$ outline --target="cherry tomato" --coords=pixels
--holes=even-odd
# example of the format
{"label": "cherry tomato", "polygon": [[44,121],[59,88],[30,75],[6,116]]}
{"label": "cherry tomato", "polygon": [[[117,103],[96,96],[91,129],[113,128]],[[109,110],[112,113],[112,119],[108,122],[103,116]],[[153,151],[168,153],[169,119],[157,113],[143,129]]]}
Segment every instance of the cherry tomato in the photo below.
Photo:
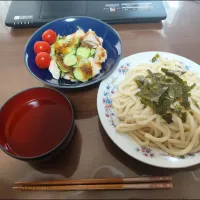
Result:
{"label": "cherry tomato", "polygon": [[34,50],[37,55],[39,53],[42,52],[50,53],[50,47],[49,43],[48,43],[44,41],[39,41],[35,43],[34,46]]}
{"label": "cherry tomato", "polygon": [[40,52],[40,53],[36,55],[35,61],[38,67],[40,68],[44,68],[44,69],[49,67],[51,59],[50,55],[48,53],[44,52]]}
{"label": "cherry tomato", "polygon": [[49,43],[50,44],[52,44],[56,42],[56,36],[57,38],[56,32],[52,31],[54,30],[48,29],[50,30],[46,30],[42,35],[42,36],[43,41],[45,41]]}

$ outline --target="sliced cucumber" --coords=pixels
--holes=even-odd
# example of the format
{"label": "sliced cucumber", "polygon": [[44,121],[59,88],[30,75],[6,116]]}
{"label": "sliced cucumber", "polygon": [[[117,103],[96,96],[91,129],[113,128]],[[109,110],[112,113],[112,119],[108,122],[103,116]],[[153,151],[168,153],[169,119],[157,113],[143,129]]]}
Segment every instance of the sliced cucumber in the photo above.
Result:
{"label": "sliced cucumber", "polygon": [[63,60],[64,64],[68,66],[72,66],[76,64],[77,63],[77,59],[75,55],[70,54],[66,54],[68,55],[65,55]]}
{"label": "sliced cucumber", "polygon": [[62,78],[67,74],[65,72],[61,71],[60,78]]}
{"label": "sliced cucumber", "polygon": [[60,39],[55,42],[60,46],[61,46],[66,43],[66,40],[64,39]]}
{"label": "sliced cucumber", "polygon": [[69,36],[65,38],[66,42],[66,44],[69,46],[73,46],[74,44],[77,48],[80,44],[80,38],[79,38],[74,35],[73,36]]}
{"label": "sliced cucumber", "polygon": [[74,72],[73,73],[75,78],[80,81],[83,82],[85,82],[89,79],[85,78],[85,77],[81,69],[82,68],[75,68]]}
{"label": "sliced cucumber", "polygon": [[91,57],[95,57],[94,56],[96,52],[96,49],[91,49],[90,54]]}
{"label": "sliced cucumber", "polygon": [[63,63],[58,60],[57,59],[56,63],[59,69],[63,72],[68,72],[69,71],[63,64]]}
{"label": "sliced cucumber", "polygon": [[75,40],[74,45],[78,47],[80,44],[80,38],[76,37],[75,36],[74,42]]}
{"label": "sliced cucumber", "polygon": [[90,64],[91,63],[87,60],[89,59],[83,58],[78,61],[80,62],[76,62],[78,63],[73,67],[80,67],[84,65],[89,66]]}
{"label": "sliced cucumber", "polygon": [[72,37],[63,37],[65,38],[61,38],[56,41],[56,42],[59,46],[63,46],[65,44],[70,44],[72,40]]}
{"label": "sliced cucumber", "polygon": [[78,80],[82,82],[85,82],[89,80],[92,76],[92,70],[91,66],[85,66],[83,67],[84,66],[75,68],[74,72],[73,70],[74,77]]}
{"label": "sliced cucumber", "polygon": [[90,49],[86,47],[79,47],[77,50],[76,55],[79,56],[83,57],[84,58],[88,58],[90,55]]}
{"label": "sliced cucumber", "polygon": [[77,50],[78,49],[74,46],[70,47],[68,47],[72,50],[68,53],[75,55]]}
{"label": "sliced cucumber", "polygon": [[76,54],[76,50],[77,50],[75,46],[69,46],[71,47],[67,47],[62,50],[62,53],[65,54]]}

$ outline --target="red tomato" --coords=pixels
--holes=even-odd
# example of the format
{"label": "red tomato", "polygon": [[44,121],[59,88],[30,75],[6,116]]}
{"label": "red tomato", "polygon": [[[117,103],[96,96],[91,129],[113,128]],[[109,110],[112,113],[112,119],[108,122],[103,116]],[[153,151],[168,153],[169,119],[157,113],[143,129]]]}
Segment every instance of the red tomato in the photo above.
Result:
{"label": "red tomato", "polygon": [[48,68],[50,64],[51,58],[49,54],[45,52],[41,52],[38,54],[37,55],[35,59],[35,61],[38,67],[41,68]]}
{"label": "red tomato", "polygon": [[44,41],[39,41],[35,43],[34,46],[34,50],[37,55],[39,53],[42,52],[50,53],[50,47],[49,43],[48,43]]}
{"label": "red tomato", "polygon": [[46,30],[42,35],[42,36],[43,41],[45,41],[49,43],[50,44],[52,44],[56,42],[56,36],[57,38],[56,32],[52,31],[54,30],[48,29],[50,30]]}

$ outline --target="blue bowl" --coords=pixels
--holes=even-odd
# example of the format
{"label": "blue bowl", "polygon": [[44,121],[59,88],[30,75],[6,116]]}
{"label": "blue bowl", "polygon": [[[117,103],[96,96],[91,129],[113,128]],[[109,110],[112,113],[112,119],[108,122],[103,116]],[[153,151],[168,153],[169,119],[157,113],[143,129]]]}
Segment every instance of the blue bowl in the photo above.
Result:
{"label": "blue bowl", "polygon": [[[97,19],[92,18],[88,17],[69,17],[65,18],[62,18],[51,22],[43,26],[34,33],[28,41],[25,48],[24,57],[25,63],[28,69],[31,73],[34,76],[42,82],[53,87],[64,88],[78,88],[87,86],[98,82],[110,75],[116,66],[120,59],[122,52],[122,46],[120,38],[118,34],[112,27],[105,23]],[[97,35],[103,38],[103,47],[106,49],[108,58],[106,60],[102,65],[102,69],[100,73],[87,82],[83,83],[79,82],[74,83],[70,81],[61,79],[59,80],[54,79],[48,69],[41,69],[36,66],[35,59],[35,55],[33,47],[36,41],[42,41],[42,36],[43,32],[49,29],[53,30],[58,34],[63,35],[67,35],[76,32],[78,26],[86,32],[90,29],[96,32]]]}

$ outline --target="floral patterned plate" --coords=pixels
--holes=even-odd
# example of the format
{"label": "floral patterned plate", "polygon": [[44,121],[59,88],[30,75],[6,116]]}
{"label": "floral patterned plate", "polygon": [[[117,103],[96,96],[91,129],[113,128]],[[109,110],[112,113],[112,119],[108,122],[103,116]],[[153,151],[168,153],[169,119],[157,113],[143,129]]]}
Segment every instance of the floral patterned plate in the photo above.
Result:
{"label": "floral patterned plate", "polygon": [[183,63],[186,67],[186,68],[196,72],[200,75],[200,66],[192,61],[188,59],[174,54],[162,52],[145,52],[132,55],[121,60],[113,73],[101,83],[98,91],[97,102],[98,113],[102,124],[108,135],[117,146],[126,153],[132,157],[140,161],[154,166],[166,168],[182,168],[192,166],[200,163],[200,152],[193,154],[188,154],[185,156],[177,157],[173,157],[161,150],[147,147],[142,147],[135,142],[129,135],[125,134],[118,133],[115,129],[116,124],[118,123],[118,119],[115,115],[112,105],[111,95],[115,93],[118,85],[120,81],[124,79],[126,73],[129,68],[137,66],[138,64],[151,62],[152,57],[157,53],[166,58],[171,59],[175,59]]}

